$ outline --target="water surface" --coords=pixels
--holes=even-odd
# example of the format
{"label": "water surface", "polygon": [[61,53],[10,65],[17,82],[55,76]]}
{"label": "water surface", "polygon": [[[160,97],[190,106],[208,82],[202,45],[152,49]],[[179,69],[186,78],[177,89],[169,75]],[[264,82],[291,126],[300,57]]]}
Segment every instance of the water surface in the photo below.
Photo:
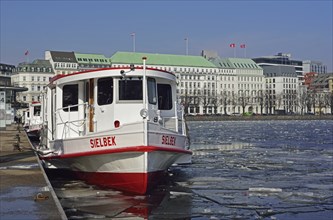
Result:
{"label": "water surface", "polygon": [[127,195],[118,191],[99,188],[74,179],[54,179],[53,183],[61,203],[70,219],[136,219],[140,218],[147,219],[300,219],[333,219],[333,121],[230,121],[220,122],[189,122],[191,145],[193,152],[193,163],[185,166],[175,166],[170,169],[169,176],[152,192],[145,196]]}

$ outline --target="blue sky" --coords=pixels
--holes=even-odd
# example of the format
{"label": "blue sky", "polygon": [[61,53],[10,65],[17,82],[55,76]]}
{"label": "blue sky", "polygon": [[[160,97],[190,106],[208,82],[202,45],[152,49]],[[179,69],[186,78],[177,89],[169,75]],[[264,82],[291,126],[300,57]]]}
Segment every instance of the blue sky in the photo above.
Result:
{"label": "blue sky", "polygon": [[[332,20],[332,0],[294,1],[281,0],[277,1],[268,0],[254,1],[250,0],[244,1],[152,1],[60,1],[0,0],[0,51],[0,62],[15,65],[26,60],[43,59],[45,50],[68,51],[103,54],[107,57],[111,57],[116,51],[133,51],[133,43],[131,33],[135,32],[135,42],[136,52],[141,52],[173,54],[186,54],[186,43],[184,39],[188,37],[188,50],[190,55],[200,55],[201,50],[214,50],[222,57],[234,57],[234,50],[228,46],[231,42],[236,44],[236,57],[245,57],[245,49],[240,49],[239,44],[246,44],[246,54],[248,58],[273,55],[280,52],[291,53],[293,59],[322,61],[328,67],[328,71],[332,72],[333,49],[332,42]],[[28,58],[23,54],[29,49]]]}

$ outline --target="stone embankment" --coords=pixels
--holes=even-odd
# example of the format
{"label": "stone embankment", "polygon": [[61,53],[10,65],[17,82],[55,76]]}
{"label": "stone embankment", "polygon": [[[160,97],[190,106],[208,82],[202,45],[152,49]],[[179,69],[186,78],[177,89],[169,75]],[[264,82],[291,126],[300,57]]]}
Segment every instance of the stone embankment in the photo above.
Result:
{"label": "stone embankment", "polygon": [[7,125],[5,129],[0,130],[0,214],[0,219],[31,219],[42,220],[46,219],[50,220],[57,219],[67,219],[66,215],[63,210],[44,172],[36,155],[33,150],[31,143],[21,125],[11,124],[13,125]]}
{"label": "stone embankment", "polygon": [[187,116],[186,119],[188,121],[244,121],[269,120],[333,120],[333,115],[265,115],[245,116],[228,116],[220,115],[218,116],[214,115],[211,115],[207,116]]}

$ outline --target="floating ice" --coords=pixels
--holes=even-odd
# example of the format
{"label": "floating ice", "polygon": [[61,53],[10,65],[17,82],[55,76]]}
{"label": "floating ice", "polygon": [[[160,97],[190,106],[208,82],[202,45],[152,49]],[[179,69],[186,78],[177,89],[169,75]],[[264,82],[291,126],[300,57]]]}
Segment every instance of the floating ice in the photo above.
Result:
{"label": "floating ice", "polygon": [[249,190],[247,191],[252,192],[257,192],[274,193],[282,192],[282,189],[280,188],[268,188],[262,187],[259,187],[255,188],[249,188]]}

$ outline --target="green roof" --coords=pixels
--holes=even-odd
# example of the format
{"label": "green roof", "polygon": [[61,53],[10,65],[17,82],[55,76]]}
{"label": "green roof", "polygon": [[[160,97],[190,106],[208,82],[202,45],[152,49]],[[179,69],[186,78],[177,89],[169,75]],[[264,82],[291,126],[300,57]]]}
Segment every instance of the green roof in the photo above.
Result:
{"label": "green roof", "polygon": [[85,64],[111,64],[111,62],[110,58],[106,58],[104,55],[98,54],[91,54],[75,53],[75,56],[78,63]]}
{"label": "green roof", "polygon": [[142,57],[147,57],[146,64],[149,65],[157,65],[174,66],[199,67],[212,68],[216,68],[216,66],[201,56],[176,55],[166,54],[139,53],[133,52],[116,52],[111,58],[112,64],[142,64]]}
{"label": "green roof", "polygon": [[235,68],[231,62],[227,59],[223,59],[219,57],[215,57],[217,58],[209,58],[208,60],[213,63],[216,67],[226,69],[233,69]]}
{"label": "green roof", "polygon": [[208,60],[216,65],[216,67],[220,68],[229,69],[263,69],[255,63],[252,59],[244,58],[224,58],[216,57],[214,58],[209,58]]}
{"label": "green roof", "polygon": [[252,59],[244,58],[225,58],[235,67],[233,68],[242,69],[263,69],[255,63]]}

